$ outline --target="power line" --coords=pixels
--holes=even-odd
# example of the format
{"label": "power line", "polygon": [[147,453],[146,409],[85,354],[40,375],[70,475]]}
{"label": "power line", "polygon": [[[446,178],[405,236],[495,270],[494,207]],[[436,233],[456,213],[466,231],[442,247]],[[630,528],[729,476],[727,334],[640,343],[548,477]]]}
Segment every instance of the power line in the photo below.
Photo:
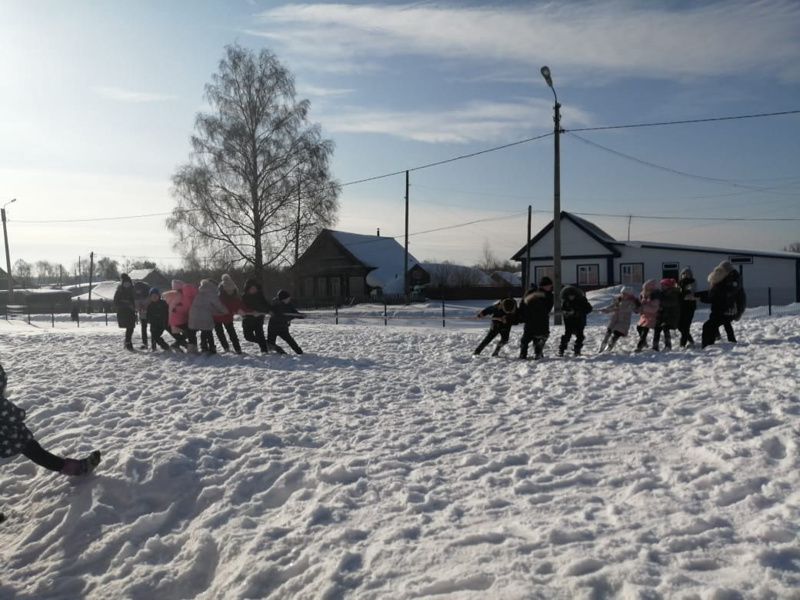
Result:
{"label": "power line", "polygon": [[800,114],[800,110],[787,111],[724,117],[673,121],[648,123],[593,127],[564,130],[567,133],[589,131],[594,131],[650,127],[715,122],[734,120],[769,117]]}
{"label": "power line", "polygon": [[573,133],[569,133],[569,135],[588,145],[628,160],[653,168],[684,177],[720,184],[728,185],[752,191],[764,192],[784,196],[790,195],[776,192],[769,188],[761,188],[742,184],[729,180],[704,176],[685,172],[669,167],[662,166],[612,149],[592,141],[586,139]]}

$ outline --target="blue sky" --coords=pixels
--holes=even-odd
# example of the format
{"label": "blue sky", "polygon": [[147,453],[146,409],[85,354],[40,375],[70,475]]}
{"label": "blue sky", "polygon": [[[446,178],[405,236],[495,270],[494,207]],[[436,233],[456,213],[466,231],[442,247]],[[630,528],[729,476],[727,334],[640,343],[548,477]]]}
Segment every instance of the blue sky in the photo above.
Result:
{"label": "blue sky", "polygon": [[[90,252],[119,259],[146,257],[165,264],[178,264],[162,216],[69,223],[57,221],[168,213],[173,206],[169,177],[188,158],[195,114],[205,108],[202,89],[216,69],[226,43],[273,50],[295,76],[298,95],[312,100],[311,117],[337,145],[332,170],[342,184],[420,166],[552,132],[553,95],[538,71],[549,64],[562,108],[562,127],[568,129],[800,110],[800,3],[790,0],[698,2],[414,2],[298,3],[251,0],[95,1],[0,0],[0,205],[17,198],[7,209],[12,259],[60,261],[67,268]],[[582,214],[631,215],[631,239],[778,251],[800,236],[800,208],[800,115],[662,127],[584,132],[562,136],[562,209]],[[499,258],[509,257],[524,244],[528,204],[534,206],[534,232],[552,219],[553,138],[548,138],[411,173],[411,233],[482,221],[411,238],[411,252],[420,260],[452,260],[470,265],[480,259],[486,243]],[[404,177],[400,175],[342,188],[339,230],[402,236],[404,224]],[[627,238],[627,217],[586,216],[619,239]],[[646,219],[651,216],[772,218],[782,220],[725,222]],[[584,139],[661,168],[650,166],[587,144]]]}

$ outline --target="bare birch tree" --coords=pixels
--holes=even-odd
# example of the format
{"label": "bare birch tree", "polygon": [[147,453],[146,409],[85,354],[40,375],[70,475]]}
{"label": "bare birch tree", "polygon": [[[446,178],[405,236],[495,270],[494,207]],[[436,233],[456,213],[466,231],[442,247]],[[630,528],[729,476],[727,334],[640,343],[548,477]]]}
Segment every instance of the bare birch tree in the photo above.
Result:
{"label": "bare birch tree", "polygon": [[258,54],[234,44],[227,47],[219,69],[205,89],[205,97],[214,112],[197,114],[192,141],[193,153],[188,164],[179,167],[173,178],[173,195],[177,203],[166,225],[178,237],[174,247],[185,255],[201,257],[216,265],[245,268],[260,273],[265,266],[292,264],[296,245],[302,251],[320,230],[335,223],[339,189],[328,170],[334,143],[322,138],[320,125],[308,122],[309,100],[296,100],[293,77],[271,52],[262,49]]}

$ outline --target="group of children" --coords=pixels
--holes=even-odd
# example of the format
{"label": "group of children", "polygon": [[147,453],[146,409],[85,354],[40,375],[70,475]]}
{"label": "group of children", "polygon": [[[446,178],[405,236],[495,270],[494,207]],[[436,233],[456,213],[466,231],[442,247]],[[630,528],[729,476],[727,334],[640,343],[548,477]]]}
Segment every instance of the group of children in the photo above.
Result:
{"label": "group of children", "polygon": [[[242,294],[228,273],[223,275],[219,284],[207,279],[202,280],[198,286],[173,279],[170,289],[162,295],[157,288],[151,288],[144,282],[133,283],[127,274],[122,274],[114,299],[119,327],[125,329],[124,348],[134,350],[132,339],[138,317],[141,327],[142,350],[149,347],[154,351],[159,347],[166,351],[186,351],[190,353],[216,354],[215,333],[223,350],[242,354],[242,348],[234,323],[234,315],[242,315],[242,327],[245,340],[256,343],[262,353],[275,352],[281,354],[286,352],[275,342],[281,337],[298,355],[304,352],[288,331],[291,319],[307,317],[292,306],[290,294],[281,289],[271,301],[267,300],[258,281],[254,279],[247,279]],[[163,339],[164,332],[169,332],[174,339],[172,345]],[[264,331],[266,316],[269,316],[266,337]]]}
{"label": "group of children", "polygon": [[[739,274],[730,262],[722,261],[708,276],[709,290],[697,292],[692,270],[688,267],[681,270],[679,280],[665,278],[658,283],[654,280],[645,281],[638,298],[625,285],[609,306],[599,309],[598,312],[609,313],[610,319],[599,352],[603,352],[613,349],[619,339],[628,335],[633,314],[640,314],[637,324],[638,342],[635,350],[639,352],[647,348],[649,332],[653,329],[652,348],[658,352],[662,336],[665,350],[672,349],[672,330],[680,331],[680,346],[695,345],[690,330],[698,300],[711,305],[710,318],[703,324],[702,348],[712,344],[719,338],[719,328],[724,326],[729,342],[737,341],[731,324],[740,318],[746,307],[746,297],[741,285]],[[512,298],[505,298],[477,313],[476,318],[491,317],[490,330],[472,354],[477,355],[499,335],[500,339],[491,356],[497,356],[509,340],[512,325],[524,324],[520,345],[519,359],[527,359],[529,345],[533,343],[535,360],[542,358],[545,345],[550,335],[549,322],[554,300],[552,279],[544,276],[522,299],[519,304]],[[558,355],[563,356],[574,335],[574,356],[580,356],[584,343],[584,332],[587,316],[593,309],[582,290],[575,286],[567,285],[560,292],[562,315],[565,328],[558,347]]]}

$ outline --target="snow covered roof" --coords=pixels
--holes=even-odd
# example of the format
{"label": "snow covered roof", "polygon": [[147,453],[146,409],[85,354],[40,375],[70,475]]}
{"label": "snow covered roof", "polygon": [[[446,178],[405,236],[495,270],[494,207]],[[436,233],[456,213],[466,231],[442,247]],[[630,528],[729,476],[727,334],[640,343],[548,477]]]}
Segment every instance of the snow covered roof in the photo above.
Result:
{"label": "snow covered roof", "polygon": [[[331,235],[363,265],[375,268],[366,276],[366,281],[369,286],[382,288],[385,293],[403,293],[404,277],[404,247],[393,238],[359,234],[330,230]],[[408,270],[420,263],[409,252],[408,259]]]}
{"label": "snow covered roof", "polygon": [[762,251],[711,247],[680,244],[645,241],[613,241],[612,245],[639,248],[660,248],[680,250],[743,256],[757,256],[779,258],[800,259],[800,254],[786,251]]}
{"label": "snow covered roof", "polygon": [[504,282],[515,286],[522,285],[522,280],[517,274],[506,271],[496,271],[491,274],[491,278],[499,283]]}
{"label": "snow covered roof", "polygon": [[132,281],[144,280],[155,271],[158,269],[137,269],[127,272]]}
{"label": "snow covered roof", "polygon": [[[120,282],[114,280],[101,282],[92,288],[91,294],[92,300],[113,300],[114,295]],[[89,299],[89,292],[74,297],[73,300],[83,300],[85,301]]]}
{"label": "snow covered roof", "polygon": [[494,283],[492,278],[479,269],[471,267],[449,263],[426,263],[421,265],[430,276],[430,285],[435,286],[490,286]]}

